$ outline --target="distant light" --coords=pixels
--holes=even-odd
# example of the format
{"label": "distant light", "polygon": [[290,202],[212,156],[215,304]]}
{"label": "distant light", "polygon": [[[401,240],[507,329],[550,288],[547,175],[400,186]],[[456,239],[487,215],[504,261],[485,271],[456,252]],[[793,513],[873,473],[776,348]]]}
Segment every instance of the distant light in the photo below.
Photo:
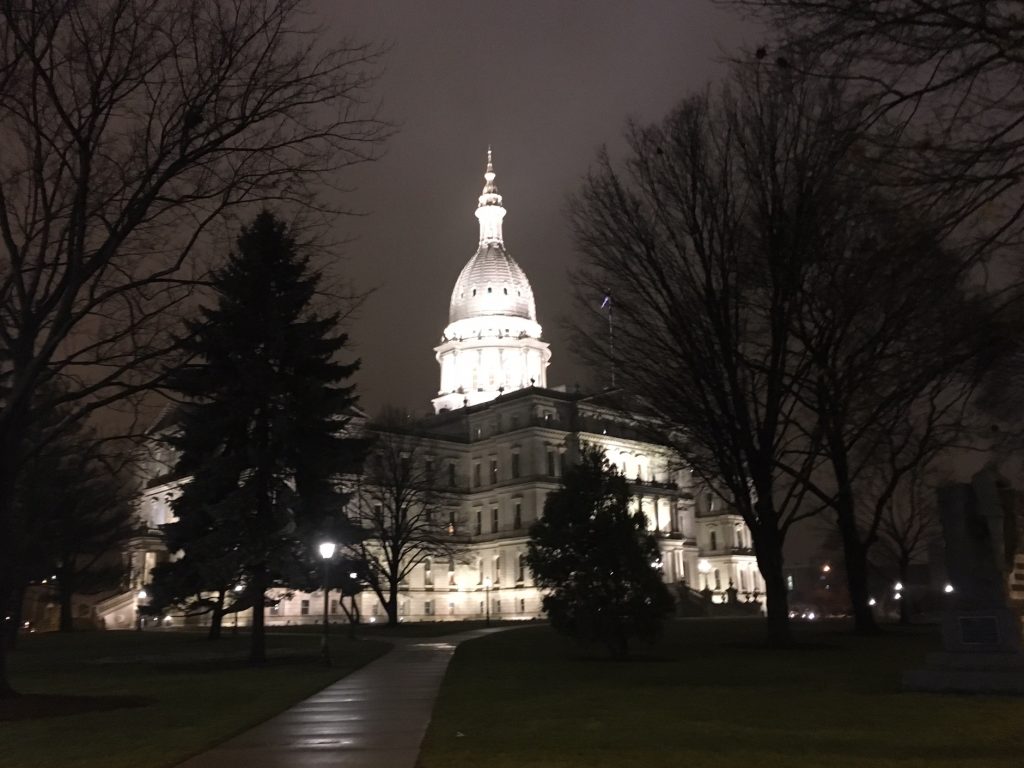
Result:
{"label": "distant light", "polygon": [[145,599],[148,597],[148,593],[145,589],[141,589],[138,593],[138,598],[141,599]]}
{"label": "distant light", "polygon": [[354,580],[358,578],[358,573],[353,571],[349,573],[349,578]]}
{"label": "distant light", "polygon": [[319,552],[322,558],[326,560],[333,558],[336,548],[336,543],[328,541],[326,542],[322,542],[319,546]]}
{"label": "distant light", "polygon": [[894,591],[897,592],[901,592],[904,588],[902,583],[900,582],[896,582],[894,586]]}
{"label": "distant light", "polygon": [[701,573],[706,574],[711,571],[711,566],[710,562],[706,559],[701,559],[698,563],[698,571]]}
{"label": "distant light", "polygon": [[29,627],[30,626],[30,622],[29,621],[25,621],[23,626],[25,627]]}
{"label": "distant light", "polygon": [[813,612],[809,612],[807,616],[808,620],[815,620],[816,616],[817,615]]}
{"label": "distant light", "polygon": [[44,584],[45,584],[49,581],[47,579],[43,579],[41,583]]}
{"label": "distant light", "polygon": [[944,592],[947,594],[950,594],[954,592],[954,588],[952,584],[947,583],[944,588]]}
{"label": "distant light", "polygon": [[831,571],[831,567],[829,564],[825,564],[822,568],[822,572],[824,573],[828,573]]}
{"label": "distant light", "polygon": [[371,616],[369,619],[369,623],[375,623],[376,621],[376,617]]}
{"label": "distant light", "polygon": [[483,585],[486,589],[490,589],[493,583],[491,578],[489,577],[485,577],[483,581]]}
{"label": "distant light", "polygon": [[900,600],[902,596],[898,591],[894,596],[895,601],[896,600]]}
{"label": "distant light", "polygon": [[239,584],[234,587],[234,591],[237,592],[242,592],[244,588],[243,585]]}
{"label": "distant light", "polygon": [[868,602],[868,605],[872,607],[876,605],[878,603],[877,602],[874,598],[870,598]]}

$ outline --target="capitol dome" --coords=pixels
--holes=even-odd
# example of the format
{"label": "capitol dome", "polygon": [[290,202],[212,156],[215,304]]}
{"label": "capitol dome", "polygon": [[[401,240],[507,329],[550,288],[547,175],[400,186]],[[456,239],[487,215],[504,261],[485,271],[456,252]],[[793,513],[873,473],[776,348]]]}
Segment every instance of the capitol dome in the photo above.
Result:
{"label": "capitol dome", "polygon": [[551,355],[548,344],[541,340],[542,329],[537,321],[534,294],[525,273],[504,247],[502,224],[506,212],[496,185],[491,155],[488,149],[484,187],[475,213],[480,229],[477,251],[461,270],[451,296],[448,323],[435,352],[441,371],[440,387],[433,403],[437,413],[486,402],[518,389],[546,386],[546,371]]}
{"label": "capitol dome", "polygon": [[536,321],[535,301],[531,286],[524,272],[500,242],[482,242],[477,252],[463,268],[456,282],[451,298],[449,316],[450,323],[474,317],[491,316],[503,316],[516,317]]}

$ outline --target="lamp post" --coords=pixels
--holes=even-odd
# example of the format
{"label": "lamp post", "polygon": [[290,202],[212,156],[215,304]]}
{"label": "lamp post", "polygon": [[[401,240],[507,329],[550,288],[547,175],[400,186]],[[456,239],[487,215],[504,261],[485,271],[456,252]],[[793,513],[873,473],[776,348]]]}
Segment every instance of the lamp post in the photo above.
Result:
{"label": "lamp post", "polygon": [[490,599],[489,597],[492,584],[492,580],[489,576],[484,579],[485,595],[485,626],[490,627]]}
{"label": "lamp post", "polygon": [[329,563],[335,552],[336,546],[334,542],[327,541],[319,544],[319,552],[323,561],[323,589],[324,593],[323,614],[323,630],[321,650],[321,654],[324,662],[327,666],[331,666],[331,661],[329,645],[329,628],[328,619],[329,597]]}

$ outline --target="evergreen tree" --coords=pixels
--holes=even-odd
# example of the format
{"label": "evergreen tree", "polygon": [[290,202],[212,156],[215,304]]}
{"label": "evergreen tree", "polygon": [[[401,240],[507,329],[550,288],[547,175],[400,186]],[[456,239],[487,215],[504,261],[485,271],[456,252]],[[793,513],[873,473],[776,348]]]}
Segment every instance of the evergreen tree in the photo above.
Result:
{"label": "evergreen tree", "polygon": [[246,599],[253,607],[251,662],[265,661],[264,611],[266,589],[298,579],[317,537],[339,530],[343,498],[338,486],[339,476],[357,469],[365,451],[363,441],[344,435],[355,398],[353,385],[344,384],[358,368],[358,362],[344,363],[336,359],[348,341],[338,330],[339,314],[320,316],[312,306],[320,275],[310,267],[287,226],[265,211],[237,239],[238,250],[213,277],[216,307],[202,309],[199,318],[188,325],[184,344],[195,360],[174,375],[171,388],[185,398],[179,434],[171,440],[180,455],[175,472],[188,479],[172,508],[178,520],[166,526],[169,551],[181,551],[179,571],[164,583],[172,588],[175,582],[195,590],[225,591],[232,582],[244,582]]}
{"label": "evergreen tree", "polygon": [[604,642],[614,658],[627,657],[631,635],[650,641],[658,635],[673,602],[661,576],[659,551],[655,538],[647,532],[643,511],[630,512],[627,480],[610,465],[600,449],[584,449],[580,464],[570,467],[564,475],[561,488],[548,495],[542,518],[531,527],[527,560],[537,586],[548,593],[542,602],[554,629],[586,642]]}

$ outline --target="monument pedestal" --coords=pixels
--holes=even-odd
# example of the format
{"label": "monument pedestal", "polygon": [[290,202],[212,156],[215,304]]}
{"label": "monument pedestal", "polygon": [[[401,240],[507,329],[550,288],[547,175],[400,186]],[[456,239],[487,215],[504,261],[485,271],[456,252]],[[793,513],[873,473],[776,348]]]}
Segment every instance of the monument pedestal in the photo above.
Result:
{"label": "monument pedestal", "polygon": [[1020,645],[1020,620],[1014,611],[1004,608],[951,612],[944,617],[942,630],[945,652],[929,654],[925,668],[904,673],[903,688],[910,691],[956,693],[1024,695],[1024,657]]}

